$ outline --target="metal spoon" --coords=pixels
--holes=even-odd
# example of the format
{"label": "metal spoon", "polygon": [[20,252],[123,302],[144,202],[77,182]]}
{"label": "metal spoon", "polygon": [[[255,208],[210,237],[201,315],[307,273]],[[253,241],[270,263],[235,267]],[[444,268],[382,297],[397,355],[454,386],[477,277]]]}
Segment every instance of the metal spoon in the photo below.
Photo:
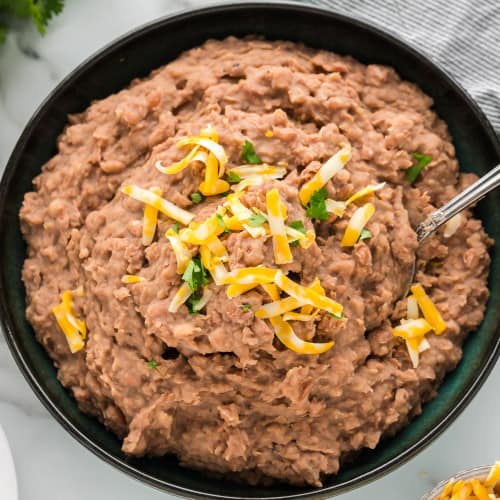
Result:
{"label": "metal spoon", "polygon": [[[419,245],[436,231],[439,227],[445,223],[458,213],[474,204],[491,191],[500,185],[500,165],[498,165],[486,174],[453,198],[442,207],[431,214],[422,222],[416,228],[417,241]],[[407,296],[411,285],[414,281],[416,270],[416,261],[414,261],[412,266],[411,277],[405,289],[404,296]]]}

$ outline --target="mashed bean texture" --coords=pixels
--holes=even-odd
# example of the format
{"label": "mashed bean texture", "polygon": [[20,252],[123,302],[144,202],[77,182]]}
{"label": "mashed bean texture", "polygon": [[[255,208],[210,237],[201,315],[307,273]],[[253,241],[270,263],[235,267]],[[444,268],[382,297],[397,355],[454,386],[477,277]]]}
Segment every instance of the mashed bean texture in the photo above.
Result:
{"label": "mashed bean texture", "polygon": [[[175,454],[185,466],[238,478],[253,483],[271,480],[320,486],[323,475],[337,472],[343,459],[364,448],[375,448],[380,440],[407,425],[435,395],[445,374],[459,363],[463,339],[481,323],[488,295],[489,241],[479,221],[466,212],[459,230],[447,239],[441,231],[418,250],[413,228],[430,213],[475,179],[471,174],[460,174],[447,126],[432,110],[432,100],[413,84],[401,80],[392,68],[361,64],[353,59],[291,43],[229,38],[223,41],[209,41],[116,94],[91,104],[84,112],[72,116],[58,143],[58,151],[34,181],[34,191],[26,194],[20,216],[29,251],[22,271],[27,295],[27,318],[57,367],[59,381],[72,392],[82,411],[95,416],[123,439],[123,451],[132,455]],[[316,242],[306,250],[293,247],[293,262],[282,267],[294,280],[307,286],[318,276],[328,296],[344,305],[343,320],[320,313],[314,321],[292,323],[301,339],[318,342],[335,341],[335,346],[322,355],[299,355],[284,347],[275,337],[269,322],[255,317],[253,311],[270,299],[260,287],[228,300],[224,286],[209,285],[214,294],[202,314],[191,315],[184,305],[174,314],[166,310],[181,282],[172,248],[163,234],[173,223],[161,215],[156,238],[149,247],[141,244],[143,205],[120,192],[121,185],[159,186],[168,200],[204,219],[223,197],[210,197],[195,205],[189,196],[204,178],[201,169],[189,168],[168,177],[153,166],[159,160],[166,166],[184,157],[175,142],[196,134],[209,123],[215,127],[232,166],[239,165],[243,141],[250,139],[263,162],[287,164],[287,177],[248,189],[242,201],[265,210],[265,192],[276,186],[292,220],[300,219],[316,231]],[[372,237],[344,249],[339,242],[355,206],[349,207],[347,215],[318,222],[306,217],[297,191],[344,142],[352,145],[352,160],[326,185],[329,197],[342,201],[368,184],[386,181],[386,186],[371,197],[377,211],[368,224]],[[423,285],[448,324],[444,335],[426,335],[431,348],[422,353],[419,367],[414,369],[403,341],[392,334],[392,329],[406,313],[406,299],[399,299],[416,257],[418,268],[417,281]],[[87,323],[88,338],[84,349],[72,355],[51,311],[63,290],[73,290],[82,285],[85,295],[74,297],[75,312]],[[274,266],[271,238],[252,238],[244,231],[225,235],[230,270],[245,266]],[[412,185],[405,178],[406,170],[415,163],[413,151],[432,156],[432,161]],[[123,274],[141,275],[146,280],[135,284],[122,284]]]}

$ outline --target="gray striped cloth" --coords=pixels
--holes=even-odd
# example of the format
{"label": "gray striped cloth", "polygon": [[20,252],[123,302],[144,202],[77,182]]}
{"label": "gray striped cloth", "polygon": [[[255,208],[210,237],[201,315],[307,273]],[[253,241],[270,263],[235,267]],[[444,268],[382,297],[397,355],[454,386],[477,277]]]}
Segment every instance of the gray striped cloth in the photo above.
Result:
{"label": "gray striped cloth", "polygon": [[469,92],[487,115],[496,131],[500,136],[500,0],[314,0],[307,0],[312,4],[330,9],[375,25],[393,34],[413,46],[426,55],[451,75]]}

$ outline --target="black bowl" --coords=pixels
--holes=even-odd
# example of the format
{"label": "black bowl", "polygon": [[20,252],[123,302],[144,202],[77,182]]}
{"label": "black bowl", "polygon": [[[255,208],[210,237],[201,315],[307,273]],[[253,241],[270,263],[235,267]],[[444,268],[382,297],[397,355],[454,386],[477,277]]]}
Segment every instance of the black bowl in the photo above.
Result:
{"label": "black bowl", "polygon": [[479,330],[470,336],[465,345],[463,359],[457,369],[446,378],[437,398],[425,407],[423,413],[393,439],[387,439],[374,451],[362,453],[352,465],[346,465],[338,475],[327,478],[323,488],[281,486],[251,487],[217,479],[180,467],[174,457],[133,459],[122,454],[120,441],[95,420],[81,413],[72,397],[59,384],[51,361],[38,343],[25,317],[25,297],[21,277],[21,269],[25,255],[25,246],[20,232],[18,214],[24,194],[32,189],[32,179],[39,173],[41,165],[56,153],[56,139],[65,126],[67,114],[84,110],[92,100],[102,98],[126,86],[133,78],[145,76],[152,70],[174,59],[183,51],[204,42],[208,38],[221,38],[231,35],[259,34],[271,39],[287,39],[353,56],[362,62],[392,65],[403,78],[416,83],[435,100],[435,111],[448,122],[462,170],[483,174],[500,160],[500,144],[485,116],[463,90],[430,61],[400,41],[370,26],[334,13],[307,6],[276,4],[240,4],[214,7],[184,13],[155,21],[124,36],[99,52],[73,71],[51,94],[31,119],[21,136],[9,161],[0,186],[0,304],[3,324],[9,346],[23,374],[40,400],[68,432],[97,455],[133,477],[164,490],[191,498],[261,499],[324,498],[340,493],[380,476],[407,460],[429,443],[450,424],[465,407],[487,377],[499,353],[500,275],[500,255],[498,249],[500,230],[500,201],[498,193],[489,196],[476,210],[487,230],[498,241],[492,250],[491,295],[485,319]]}

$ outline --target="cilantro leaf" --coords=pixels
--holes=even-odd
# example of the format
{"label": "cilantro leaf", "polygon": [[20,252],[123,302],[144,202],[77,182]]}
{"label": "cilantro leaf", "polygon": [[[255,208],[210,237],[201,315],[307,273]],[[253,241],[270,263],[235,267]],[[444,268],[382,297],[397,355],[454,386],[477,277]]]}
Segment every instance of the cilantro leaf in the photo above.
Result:
{"label": "cilantro leaf", "polygon": [[202,297],[201,295],[193,294],[187,299],[186,304],[187,307],[190,313],[190,314],[195,315],[193,314],[198,314],[202,307],[199,306]]}
{"label": "cilantro leaf", "polygon": [[325,187],[324,187],[313,193],[307,206],[306,215],[311,218],[314,218],[318,220],[328,220],[328,213],[325,201],[327,197],[327,191]]}
{"label": "cilantro leaf", "polygon": [[241,180],[242,180],[240,176],[234,172],[230,170],[227,175],[226,178],[227,182],[230,184],[235,184],[241,182]]}
{"label": "cilantro leaf", "polygon": [[331,316],[337,319],[342,319],[344,317],[344,313],[342,312],[338,312],[340,313],[329,313],[330,315]]}
{"label": "cilantro leaf", "polygon": [[433,159],[431,156],[416,152],[413,152],[412,155],[415,160],[417,160],[417,164],[412,166],[407,169],[406,174],[406,180],[412,183],[415,181],[421,172]]}
{"label": "cilantro leaf", "polygon": [[254,213],[248,220],[248,225],[252,227],[257,227],[263,225],[266,221],[267,220],[265,216],[264,215],[259,213]]}
{"label": "cilantro leaf", "polygon": [[147,364],[148,368],[153,369],[157,368],[158,364],[158,362],[154,360],[150,360],[152,361],[148,361]]}
{"label": "cilantro leaf", "polygon": [[216,215],[217,222],[219,226],[223,228],[224,232],[225,233],[229,233],[230,231],[223,219],[223,218],[218,212]]}
{"label": "cilantro leaf", "polygon": [[62,11],[64,3],[63,0],[29,0],[29,8],[30,14],[38,30],[41,34],[45,33],[46,27],[53,16],[58,14]]}
{"label": "cilantro leaf", "polygon": [[243,144],[241,156],[242,160],[250,164],[258,164],[262,163],[262,161],[258,155],[256,153],[253,145],[250,141],[246,140],[245,140],[244,144]]}
{"label": "cilantro leaf", "polygon": [[251,307],[251,304],[243,304],[242,303],[241,308],[243,312],[247,312],[250,311]]}
{"label": "cilantro leaf", "polygon": [[[10,24],[16,18],[31,18],[40,33],[44,35],[46,27],[53,16],[58,14],[62,11],[64,4],[64,0],[0,0],[0,18],[4,19]],[[2,24],[0,27],[0,43],[5,42],[8,26]]]}
{"label": "cilantro leaf", "polygon": [[289,224],[291,228],[296,230],[302,233],[302,234],[306,234],[306,229],[304,225],[303,221],[299,220],[294,220],[296,221],[293,221]]}
{"label": "cilantro leaf", "polygon": [[191,259],[188,264],[187,268],[182,276],[182,280],[186,282],[190,287],[193,292],[195,292],[202,287],[208,283],[207,272],[203,265],[199,256],[198,256]]}
{"label": "cilantro leaf", "polygon": [[366,240],[364,239],[369,239],[373,237],[372,232],[367,229],[362,229],[361,233],[360,234],[359,241]]}
{"label": "cilantro leaf", "polygon": [[172,229],[174,233],[179,233],[179,222],[178,224],[177,222],[173,224],[171,228]]}
{"label": "cilantro leaf", "polygon": [[204,197],[203,196],[200,192],[194,192],[190,194],[190,198],[191,200],[194,204],[198,204],[203,201]]}
{"label": "cilantro leaf", "polygon": [[4,43],[7,37],[8,28],[4,25],[0,25],[0,44]]}

